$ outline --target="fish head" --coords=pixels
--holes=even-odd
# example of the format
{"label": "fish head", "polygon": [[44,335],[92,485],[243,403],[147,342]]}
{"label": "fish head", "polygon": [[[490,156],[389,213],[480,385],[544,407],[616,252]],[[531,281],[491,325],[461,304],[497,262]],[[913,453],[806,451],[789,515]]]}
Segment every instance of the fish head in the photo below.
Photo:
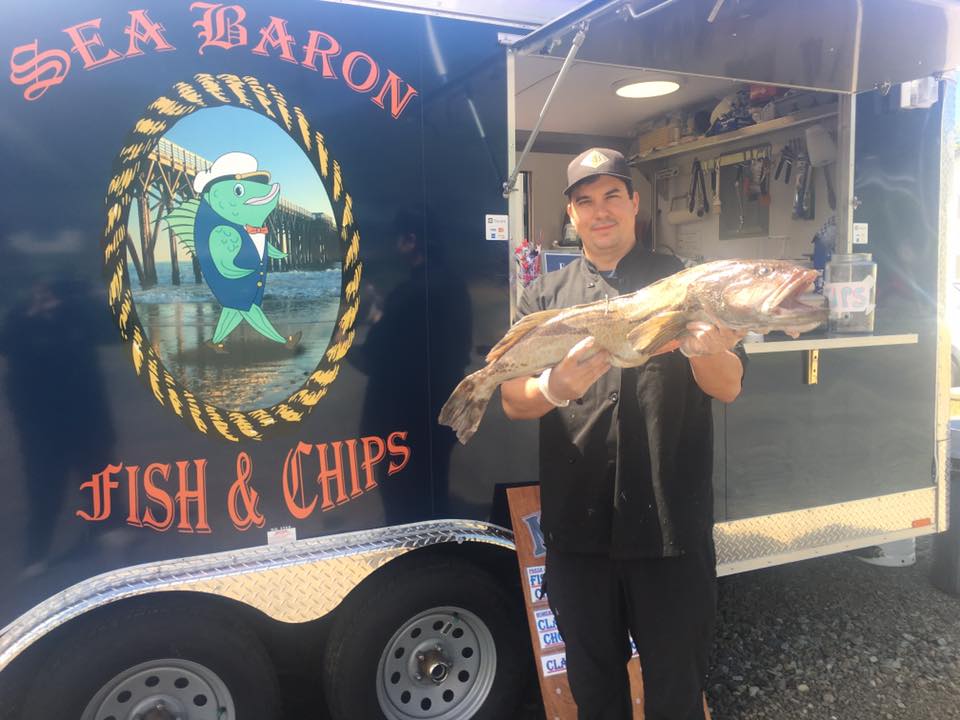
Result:
{"label": "fish head", "polygon": [[818,272],[786,261],[774,260],[731,260],[709,263],[693,282],[690,289],[707,315],[717,322],[733,329],[765,333],[776,329],[793,336],[806,332],[826,322],[828,310],[822,299],[815,299],[816,305],[808,299],[801,300],[801,296],[808,292],[818,276]]}
{"label": "fish head", "polygon": [[280,185],[255,179],[226,178],[212,183],[206,191],[207,201],[216,212],[226,219],[237,224],[244,224],[262,226],[280,200]]}

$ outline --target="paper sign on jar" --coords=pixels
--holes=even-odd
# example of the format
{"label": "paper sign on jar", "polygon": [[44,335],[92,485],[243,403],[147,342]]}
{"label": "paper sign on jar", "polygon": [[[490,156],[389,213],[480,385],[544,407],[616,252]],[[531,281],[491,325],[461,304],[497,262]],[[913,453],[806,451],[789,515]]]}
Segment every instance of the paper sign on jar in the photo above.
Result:
{"label": "paper sign on jar", "polygon": [[874,309],[873,294],[875,279],[871,276],[867,276],[864,280],[856,282],[843,282],[825,283],[824,288],[824,294],[829,302],[830,314],[835,317],[842,313],[871,313]]}

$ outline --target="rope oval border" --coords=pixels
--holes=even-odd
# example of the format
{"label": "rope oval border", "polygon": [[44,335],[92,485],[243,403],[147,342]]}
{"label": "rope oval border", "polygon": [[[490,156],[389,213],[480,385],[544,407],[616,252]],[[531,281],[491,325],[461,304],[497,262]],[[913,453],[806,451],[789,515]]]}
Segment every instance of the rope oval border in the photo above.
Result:
{"label": "rope oval border", "polygon": [[[313,129],[300,107],[289,105],[284,95],[270,83],[263,84],[254,76],[218,75],[196,74],[191,82],[178,82],[149,105],[144,116],[138,120],[116,158],[107,191],[103,254],[109,306],[124,341],[128,343],[135,371],[145,381],[159,405],[167,407],[190,426],[207,435],[217,435],[235,443],[243,439],[262,440],[267,432],[302,421],[325,395],[339,373],[340,363],[354,341],[362,267],[359,257],[360,235],[353,218],[351,197],[344,188],[341,167],[326,148],[324,136]],[[230,105],[257,112],[278,124],[309,158],[328,195],[338,224],[342,267],[340,303],[334,331],[318,365],[300,388],[286,399],[272,406],[248,411],[223,409],[205,402],[173,377],[150,342],[139,320],[130,287],[125,242],[132,198],[128,191],[138,176],[142,164],[166,131],[179,120],[199,110]]]}

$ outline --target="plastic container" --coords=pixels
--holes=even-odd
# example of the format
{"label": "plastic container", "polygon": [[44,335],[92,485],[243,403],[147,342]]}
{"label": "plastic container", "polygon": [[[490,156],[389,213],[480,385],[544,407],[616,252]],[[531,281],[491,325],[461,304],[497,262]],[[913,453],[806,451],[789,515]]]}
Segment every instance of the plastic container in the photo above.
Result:
{"label": "plastic container", "polygon": [[824,292],[829,304],[829,331],[838,333],[873,332],[875,322],[877,266],[868,252],[854,254],[834,254],[826,266],[824,278]]}

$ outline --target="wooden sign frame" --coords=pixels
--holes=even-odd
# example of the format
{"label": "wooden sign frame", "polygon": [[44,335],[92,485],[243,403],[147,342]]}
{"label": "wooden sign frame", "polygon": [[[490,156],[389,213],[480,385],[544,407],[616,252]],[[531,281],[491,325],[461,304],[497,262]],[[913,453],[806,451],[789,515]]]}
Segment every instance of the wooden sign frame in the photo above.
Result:
{"label": "wooden sign frame", "polygon": [[[526,610],[532,645],[537,664],[538,677],[547,720],[576,720],[577,708],[568,684],[565,667],[566,663],[565,649],[542,587],[545,551],[539,525],[540,513],[540,490],[538,485],[508,488],[507,495],[513,529]],[[628,664],[635,720],[643,720],[643,688],[639,661],[635,654]]]}

